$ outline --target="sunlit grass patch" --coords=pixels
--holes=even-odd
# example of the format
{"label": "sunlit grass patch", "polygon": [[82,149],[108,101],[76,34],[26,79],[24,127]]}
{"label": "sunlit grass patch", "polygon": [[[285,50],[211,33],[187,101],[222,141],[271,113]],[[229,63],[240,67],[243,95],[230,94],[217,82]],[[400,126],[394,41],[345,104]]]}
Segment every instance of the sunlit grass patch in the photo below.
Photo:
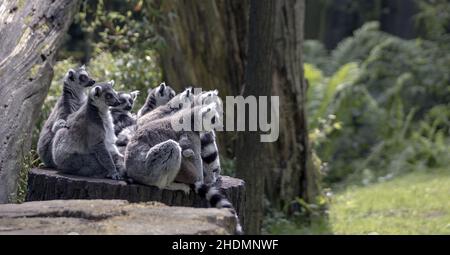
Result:
{"label": "sunlit grass patch", "polygon": [[336,234],[368,234],[372,233],[385,234],[450,234],[450,171],[441,170],[427,173],[417,172],[382,183],[376,184],[366,187],[354,187],[336,195],[331,204],[329,221],[332,232]]}

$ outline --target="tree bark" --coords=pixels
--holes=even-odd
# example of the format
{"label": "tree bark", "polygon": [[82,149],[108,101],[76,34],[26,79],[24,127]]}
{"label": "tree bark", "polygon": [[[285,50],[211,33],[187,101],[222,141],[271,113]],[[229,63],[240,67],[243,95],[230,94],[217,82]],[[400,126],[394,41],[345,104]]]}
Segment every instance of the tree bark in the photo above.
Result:
{"label": "tree bark", "polygon": [[[251,96],[257,97],[262,96],[270,98],[271,94],[271,77],[273,42],[273,37],[275,13],[275,2],[272,0],[252,0],[250,4],[249,25],[248,50],[248,64],[246,70],[245,80],[244,97]],[[237,176],[245,180],[247,184],[245,215],[247,222],[245,232],[251,234],[260,234],[263,212],[264,185],[265,169],[267,169],[265,157],[267,145],[260,142],[260,132],[251,132],[247,131],[242,133],[237,153],[236,171]],[[245,116],[251,115],[247,107]]]}
{"label": "tree bark", "polygon": [[[155,1],[162,14],[157,23],[158,33],[164,38],[165,46],[159,51],[160,59],[164,80],[178,91],[189,86],[200,87],[205,90],[218,89],[220,96],[240,94],[244,80],[244,71],[245,67],[248,23],[248,0],[226,0],[208,1],[186,0],[182,1],[174,0]],[[230,158],[234,158],[234,150],[237,137],[234,133],[217,132],[219,150],[222,155],[226,155]]]}
{"label": "tree bark", "polygon": [[315,170],[309,163],[311,153],[308,142],[308,134],[306,114],[306,84],[303,71],[303,44],[305,0],[276,0],[276,17],[272,87],[272,94],[280,96],[280,136],[278,142],[270,146],[272,158],[276,158],[267,179],[267,186],[266,193],[275,207],[282,208],[298,196],[308,202],[314,202],[319,192],[318,177]]}
{"label": "tree bark", "polygon": [[18,171],[21,167],[23,158],[31,148],[31,132],[48,91],[53,74],[52,66],[55,60],[55,55],[74,16],[78,9],[79,0],[44,0],[38,1],[28,0],[2,1],[0,5],[0,97],[2,101],[0,115],[0,170],[0,203],[6,203],[14,200],[16,195]]}
{"label": "tree bark", "polygon": [[[267,174],[265,185],[265,193],[274,207],[279,209],[299,196],[307,202],[313,202],[319,188],[315,174],[308,161],[309,152],[308,147],[305,108],[305,83],[303,79],[302,57],[304,0],[294,1],[276,0],[276,21],[274,49],[274,60],[268,72],[272,74],[272,94],[280,96],[280,137],[278,141],[269,145],[269,151],[263,161],[260,157],[253,159],[248,155],[252,144],[248,144],[247,150],[238,152],[238,133],[219,132],[220,154],[239,160],[253,161],[260,160],[258,175]],[[165,0],[160,6],[162,17],[159,21],[159,30],[166,43],[166,47],[159,53],[165,78],[171,85],[178,86],[196,85],[211,89],[219,88],[221,96],[238,95],[242,94],[247,59],[248,23],[248,11],[249,1],[231,0],[204,1],[200,3],[192,0],[177,1]],[[246,169],[239,166],[241,172]],[[260,95],[260,90],[253,95]],[[267,38],[261,38],[262,43]]]}

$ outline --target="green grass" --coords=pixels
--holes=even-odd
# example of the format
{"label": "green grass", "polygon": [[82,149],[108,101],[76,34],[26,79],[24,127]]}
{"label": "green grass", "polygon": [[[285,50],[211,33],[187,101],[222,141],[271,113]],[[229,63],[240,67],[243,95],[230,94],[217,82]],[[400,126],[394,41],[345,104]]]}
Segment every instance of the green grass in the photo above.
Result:
{"label": "green grass", "polygon": [[275,234],[450,234],[450,170],[433,170],[428,173],[418,172],[411,173],[385,182],[363,187],[350,187],[335,194],[330,205],[328,221],[320,220],[311,227],[303,228],[287,221],[281,221],[269,227],[269,232]]}

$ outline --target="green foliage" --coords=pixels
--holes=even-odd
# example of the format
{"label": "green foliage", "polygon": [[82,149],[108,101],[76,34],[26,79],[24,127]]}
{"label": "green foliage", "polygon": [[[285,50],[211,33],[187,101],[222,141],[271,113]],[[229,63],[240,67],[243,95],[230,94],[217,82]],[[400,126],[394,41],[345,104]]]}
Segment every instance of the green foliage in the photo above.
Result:
{"label": "green foliage", "polygon": [[220,155],[221,169],[222,167],[221,175],[225,175],[235,177],[236,175],[236,167],[235,163],[236,161],[234,158],[232,159],[226,157],[222,155]]}
{"label": "green foliage", "polygon": [[115,89],[118,91],[129,91],[138,90],[141,92],[137,99],[134,110],[139,109],[144,102],[149,88],[158,86],[161,81],[161,72],[158,65],[157,65],[155,53],[149,50],[147,55],[138,54],[140,53],[131,50],[130,52],[118,52],[114,53],[108,52],[104,52],[93,58],[88,66],[88,70],[93,77],[106,81],[112,79],[116,81]]}
{"label": "green foliage", "polygon": [[311,64],[315,66],[321,70],[326,70],[324,71],[328,74],[330,70],[329,59],[328,53],[324,46],[320,41],[314,40],[306,40],[304,41],[303,50],[303,58],[305,63],[307,63]]}
{"label": "green foliage", "polygon": [[419,29],[427,38],[431,39],[440,40],[444,37],[448,38],[448,34],[447,34],[450,30],[450,2],[447,0],[416,0],[419,7],[419,12],[416,16],[416,22]]}
{"label": "green foliage", "polygon": [[[450,143],[448,129],[443,128],[448,119],[450,95],[450,73],[448,69],[450,65],[450,52],[446,46],[437,42],[418,39],[414,40],[404,40],[378,31],[377,23],[368,23],[357,31],[354,36],[343,41],[331,54],[329,63],[338,63],[340,67],[333,68],[336,72],[330,75],[310,64],[305,64],[305,76],[309,80],[308,105],[310,136],[313,146],[323,165],[328,166],[323,168],[327,174],[325,181],[335,184],[342,181],[366,184],[395,176],[409,171],[446,166],[449,162]],[[319,59],[324,57],[319,51]]]}
{"label": "green foliage", "polygon": [[337,47],[332,51],[331,56],[331,61],[332,71],[336,70],[347,63],[352,62],[363,62],[367,57],[373,48],[377,45],[383,42],[388,36],[386,33],[379,31],[379,22],[368,22],[359,29],[355,30],[354,35],[346,39],[339,43]]}

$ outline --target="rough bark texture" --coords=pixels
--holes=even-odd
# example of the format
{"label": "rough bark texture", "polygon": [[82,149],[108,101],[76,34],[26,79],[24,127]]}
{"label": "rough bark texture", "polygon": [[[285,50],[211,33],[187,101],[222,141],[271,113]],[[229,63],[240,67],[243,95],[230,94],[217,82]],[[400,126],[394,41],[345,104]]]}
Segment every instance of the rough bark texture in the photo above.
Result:
{"label": "rough bark texture", "polygon": [[[183,85],[193,84],[211,88],[219,88],[222,97],[230,95],[240,95],[243,89],[248,35],[248,9],[249,1],[229,0],[207,1],[201,2],[190,0],[181,1],[165,0],[163,4],[161,27],[162,35],[168,44],[160,56],[167,81]],[[272,73],[272,95],[280,95],[280,137],[278,141],[269,145],[270,153],[262,162],[267,163],[258,170],[258,174],[267,173],[265,192],[273,206],[280,208],[298,196],[311,203],[318,188],[316,177],[310,168],[305,167],[309,153],[306,146],[307,140],[306,117],[304,113],[305,93],[306,86],[303,81],[302,56],[304,1],[280,1],[276,0],[276,21],[273,68]],[[241,158],[247,161],[255,160],[249,157],[250,145],[244,154],[236,153],[238,133],[222,132],[219,137],[220,153],[229,157]],[[259,40],[264,43],[266,37]]]}
{"label": "rough bark texture", "polygon": [[[132,184],[128,185],[123,181],[118,181],[107,179],[97,179],[61,174],[54,170],[38,169],[33,169],[29,172],[28,181],[28,191],[26,201],[36,201],[62,199],[122,199],[131,202],[137,202],[158,201],[170,206],[182,206],[204,208],[208,206],[206,201],[193,192],[186,194],[181,191],[161,190],[156,187]],[[245,187],[243,181],[232,177],[223,176],[221,181],[217,185],[235,207],[238,214],[243,224],[244,217]]]}
{"label": "rough bark texture", "polygon": [[280,208],[300,196],[307,202],[314,202],[319,190],[316,173],[313,167],[309,166],[310,152],[308,144],[308,134],[306,114],[306,84],[303,71],[303,40],[305,0],[276,0],[276,6],[277,12],[275,33],[272,94],[280,96],[280,136],[278,142],[270,145],[272,158],[278,158],[268,176],[266,193],[271,201]]}
{"label": "rough bark texture", "polygon": [[[274,23],[275,11],[275,2],[272,0],[252,0],[250,6],[248,48],[248,64],[246,70],[245,80],[244,97],[251,96],[262,96],[271,97],[271,77]],[[250,234],[260,234],[263,211],[264,183],[266,165],[266,152],[267,145],[260,142],[260,132],[243,132],[239,141],[239,146],[237,152],[238,155],[236,164],[237,176],[245,180],[247,184],[247,194],[245,216],[247,220],[245,231]],[[246,116],[249,116],[249,109],[246,109]]]}
{"label": "rough bark texture", "polygon": [[[178,91],[185,87],[192,86],[206,89],[218,89],[223,100],[226,95],[236,95],[240,94],[244,79],[244,73],[246,54],[246,43],[248,22],[248,0],[226,0],[208,1],[186,0],[181,1],[175,0],[160,1],[161,18],[158,23],[158,31],[164,39],[166,44],[164,49],[160,50],[160,60],[165,80]],[[217,132],[221,153],[227,153],[229,157],[233,157],[236,135],[232,133]]]}
{"label": "rough bark texture", "polygon": [[55,60],[55,55],[72,20],[74,14],[78,9],[79,0],[43,0],[39,1],[29,0],[1,1],[0,6],[0,98],[2,99],[0,115],[0,171],[0,203],[5,203],[14,199],[16,195],[18,173],[24,156],[29,151],[31,144],[31,132],[44,99],[47,94],[53,74],[52,66]]}
{"label": "rough bark texture", "polygon": [[235,233],[236,219],[227,209],[206,209],[179,207],[169,207],[162,204],[153,202],[147,203],[131,204],[123,200],[54,200],[50,201],[29,202],[21,204],[10,204],[0,205],[0,235],[11,234],[31,234],[35,235],[42,234],[83,234],[87,235],[98,234],[149,234],[166,235],[231,234]]}

